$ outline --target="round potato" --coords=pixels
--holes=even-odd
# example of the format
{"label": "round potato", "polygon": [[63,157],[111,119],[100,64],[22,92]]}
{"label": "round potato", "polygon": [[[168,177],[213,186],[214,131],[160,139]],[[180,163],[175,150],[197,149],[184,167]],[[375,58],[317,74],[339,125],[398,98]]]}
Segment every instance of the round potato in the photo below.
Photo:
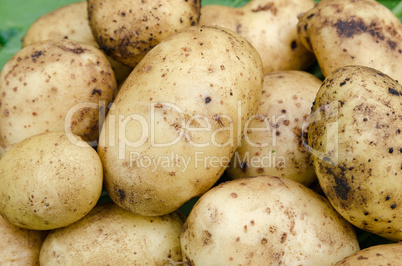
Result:
{"label": "round potato", "polygon": [[314,165],[317,176],[323,191],[337,211],[345,218],[357,227],[395,241],[402,240],[402,132],[402,86],[394,80],[377,70],[361,66],[348,66],[339,69],[329,75],[320,88],[313,105],[308,134],[308,141],[313,157]]}
{"label": "round potato", "polygon": [[[67,5],[55,10],[40,17],[32,24],[31,24],[23,38],[22,43],[23,48],[34,43],[52,39],[52,40],[67,39],[85,43],[99,48],[98,44],[95,40],[89,27],[87,7],[87,1],[83,1]],[[121,84],[130,73],[133,68],[126,66],[110,57],[107,57],[114,71],[117,83]]]}
{"label": "round potato", "polygon": [[390,265],[400,265],[402,260],[402,242],[394,244],[386,244],[373,246],[359,251],[349,256],[335,264],[335,266],[367,266]]}
{"label": "round potato", "polygon": [[0,157],[15,144],[33,135],[45,132],[66,130],[78,135],[88,142],[96,142],[99,135],[99,118],[105,115],[106,109],[113,99],[116,93],[116,82],[111,66],[103,54],[96,48],[89,45],[68,40],[37,42],[18,51],[4,66],[0,74]]}
{"label": "round potato", "polygon": [[237,8],[217,5],[206,5],[201,8],[200,25],[215,25],[231,29],[247,39],[256,49],[259,53],[263,62],[264,74],[276,71],[289,70],[301,70],[305,69],[312,64],[315,60],[314,54],[312,53],[303,46],[298,36],[297,31],[298,15],[314,7],[314,0],[253,0],[242,7]]}
{"label": "round potato", "polygon": [[159,217],[146,217],[132,214],[112,203],[106,203],[95,207],[84,219],[67,227],[52,231],[45,241],[40,253],[40,265],[155,265],[165,265],[178,263],[181,261],[180,234],[183,223],[178,213],[173,213]]}
{"label": "round potato", "polygon": [[307,142],[307,126],[312,103],[321,84],[321,80],[306,72],[293,70],[289,71],[272,72],[264,77],[263,90],[259,106],[255,115],[248,121],[242,141],[231,161],[227,172],[231,178],[238,178],[250,176],[267,175],[290,178],[307,186],[316,180],[313,164],[309,152],[303,147]]}
{"label": "round potato", "polygon": [[46,231],[27,230],[10,224],[10,223],[0,216],[0,265],[39,265],[39,253],[43,242],[48,232]]}
{"label": "round potato", "polygon": [[324,0],[319,2],[316,6],[301,16],[297,27],[299,34],[301,40],[307,49],[314,52],[323,74],[327,76],[338,68],[349,65],[360,65],[374,68],[384,73],[397,80],[402,80],[402,25],[398,18],[386,7],[374,0]]}
{"label": "round potato", "polygon": [[51,132],[33,136],[17,144],[4,155],[0,161],[0,213],[12,224],[24,228],[38,230],[48,230],[65,226],[77,221],[87,214],[96,204],[102,190],[103,172],[101,162],[95,150],[75,135],[67,135],[63,132]]}
{"label": "round potato", "polygon": [[109,55],[128,66],[134,67],[144,56],[148,52],[161,41],[170,35],[189,26],[193,26],[198,24],[200,12],[200,0],[185,1],[179,0],[168,1],[162,0],[145,1],[141,0],[121,0],[117,1],[109,0],[88,0],[88,8],[89,24],[96,40],[100,47]]}
{"label": "round potato", "polygon": [[252,178],[239,179],[218,185],[203,195],[194,206],[184,225],[180,240],[183,254],[183,260],[190,265],[330,265],[359,250],[359,246],[353,227],[336,212],[327,200],[301,184],[285,178],[261,176]]}
{"label": "round potato", "polygon": [[218,27],[202,27],[194,26],[186,29],[164,40],[145,56],[123,84],[105,121],[100,137],[98,149],[105,171],[105,187],[112,200],[122,207],[145,216],[166,214],[178,209],[181,205],[190,199],[205,192],[217,181],[224,171],[238,145],[246,120],[255,113],[260,98],[263,79],[261,60],[257,52],[244,38],[229,30]]}

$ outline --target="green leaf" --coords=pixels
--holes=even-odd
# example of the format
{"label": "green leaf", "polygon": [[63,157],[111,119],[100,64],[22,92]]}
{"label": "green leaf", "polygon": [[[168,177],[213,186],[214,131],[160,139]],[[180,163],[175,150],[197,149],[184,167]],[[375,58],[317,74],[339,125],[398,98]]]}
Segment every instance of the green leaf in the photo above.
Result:
{"label": "green leaf", "polygon": [[221,5],[233,7],[239,7],[243,6],[249,2],[251,1],[249,0],[202,0],[201,3],[203,6],[208,5]]}

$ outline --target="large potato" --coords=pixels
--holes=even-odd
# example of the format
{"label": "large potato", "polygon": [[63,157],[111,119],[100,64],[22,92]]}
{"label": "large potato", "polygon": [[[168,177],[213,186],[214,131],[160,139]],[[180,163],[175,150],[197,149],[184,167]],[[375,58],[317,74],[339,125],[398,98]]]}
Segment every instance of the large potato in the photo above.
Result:
{"label": "large potato", "polygon": [[144,56],[148,52],[161,41],[170,35],[189,26],[193,26],[198,24],[200,11],[200,0],[185,1],[181,0],[173,0],[171,1],[159,0],[146,1],[142,0],[88,0],[88,11],[89,23],[94,36],[100,47],[109,55],[121,62],[129,66],[134,67]]}
{"label": "large potato", "polygon": [[38,230],[48,230],[65,226],[77,221],[87,214],[95,205],[99,199],[102,188],[103,174],[101,162],[98,155],[94,149],[74,135],[67,135],[63,132],[51,132],[32,136],[17,144],[0,159],[0,213],[12,224],[24,228]]}
{"label": "large potato", "polygon": [[67,227],[52,231],[45,241],[40,252],[40,265],[102,265],[169,265],[181,262],[180,235],[183,223],[178,213],[173,213],[159,217],[146,217],[132,214],[112,203],[107,203],[96,207],[83,219]]}
{"label": "large potato", "polygon": [[261,176],[252,178],[239,179],[221,184],[204,194],[195,205],[183,227],[183,231],[180,238],[184,262],[191,265],[332,265],[341,259],[359,250],[359,246],[352,226],[335,211],[327,200],[297,182],[284,178]]}
{"label": "large potato", "polygon": [[13,225],[0,216],[0,265],[39,265],[39,253],[43,242],[48,232],[46,231],[27,230]]}
{"label": "large potato", "polygon": [[402,240],[402,138],[401,134],[402,126],[402,87],[394,80],[377,70],[361,66],[348,66],[337,70],[327,77],[317,95],[312,110],[308,134],[308,142],[312,153],[316,173],[322,189],[336,210],[345,218],[357,227],[393,240]]}
{"label": "large potato", "polygon": [[398,18],[387,8],[375,0],[322,0],[317,5],[302,16],[298,24],[298,29],[300,38],[307,49],[314,52],[323,74],[327,76],[338,68],[349,65],[361,65],[371,67],[384,73],[397,80],[402,80],[402,25]]}
{"label": "large potato", "polygon": [[133,71],[121,88],[107,117],[101,133],[98,150],[105,169],[105,186],[110,197],[119,205],[141,215],[160,215],[172,212],[188,200],[206,191],[217,181],[225,169],[238,144],[246,119],[255,113],[261,93],[263,78],[261,60],[256,50],[243,38],[235,33],[220,27],[196,27],[189,27],[177,34],[166,39],[149,52]]}
{"label": "large potato", "polygon": [[[24,47],[31,44],[51,39],[55,40],[62,39],[67,39],[82,42],[99,48],[98,44],[95,40],[89,27],[87,7],[87,1],[83,1],[67,5],[55,10],[40,17],[32,24],[31,24],[23,38],[22,45]],[[128,76],[132,69],[131,67],[126,66],[110,57],[107,57],[114,71],[116,78],[116,82],[121,83]]]}
{"label": "large potato", "polygon": [[269,175],[289,178],[305,185],[310,185],[316,178],[310,154],[304,147],[307,142],[307,126],[312,103],[321,84],[321,80],[306,72],[292,70],[294,71],[287,71],[272,72],[264,77],[263,89],[260,103],[255,116],[248,121],[242,142],[232,159],[227,172],[233,178],[262,175]]}
{"label": "large potato", "polygon": [[59,40],[36,43],[26,47],[18,52],[4,65],[0,75],[0,157],[15,144],[30,136],[44,132],[67,130],[82,137],[87,141],[97,141],[99,133],[99,119],[109,104],[113,100],[117,90],[115,77],[109,63],[103,54],[93,46],[68,40]]}
{"label": "large potato", "polygon": [[315,61],[314,55],[303,46],[298,36],[297,31],[298,15],[314,7],[314,0],[253,0],[242,7],[238,8],[216,5],[206,5],[201,8],[200,25],[216,25],[230,29],[245,37],[258,51],[262,59],[264,70],[264,74],[275,71],[305,69]]}
{"label": "large potato", "polygon": [[335,264],[335,266],[367,266],[390,265],[400,265],[402,261],[402,242],[394,244],[385,244],[373,246],[359,251],[349,256]]}

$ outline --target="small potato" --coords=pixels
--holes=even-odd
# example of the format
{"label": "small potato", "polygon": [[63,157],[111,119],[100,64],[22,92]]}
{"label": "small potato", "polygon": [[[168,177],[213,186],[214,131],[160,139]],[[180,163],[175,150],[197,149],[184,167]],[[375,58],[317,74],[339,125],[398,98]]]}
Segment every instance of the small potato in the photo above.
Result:
{"label": "small potato", "polygon": [[170,1],[160,0],[147,1],[141,0],[88,0],[88,12],[89,24],[95,38],[101,49],[118,61],[123,63],[133,68],[144,56],[148,52],[161,41],[170,35],[189,26],[193,26],[198,24],[200,11],[200,0],[193,0],[189,1],[177,0]]}
{"label": "small potato", "polygon": [[[87,1],[73,3],[62,7],[42,16],[38,19],[30,26],[22,40],[22,46],[24,47],[34,43],[52,39],[52,40],[67,39],[85,43],[93,46],[99,48],[98,44],[95,40],[89,27],[87,7]],[[107,57],[114,71],[116,78],[116,80],[120,85],[130,73],[133,68],[126,66],[110,57]]]}
{"label": "small potato", "polygon": [[112,101],[117,91],[115,77],[110,65],[103,53],[93,46],[68,40],[60,40],[35,43],[24,48],[18,52],[4,65],[0,75],[0,157],[15,144],[33,135],[45,132],[67,130],[82,137],[86,141],[97,141],[99,133],[99,117],[105,114],[105,110]]}
{"label": "small potato", "polygon": [[394,241],[402,240],[402,103],[402,86],[394,80],[377,70],[362,66],[348,66],[339,69],[330,74],[324,82],[318,92],[311,112],[308,134],[309,149],[313,155],[315,171],[323,191],[336,210],[346,219],[354,225],[362,229],[379,235]]}
{"label": "small potato", "polygon": [[390,265],[400,265],[402,261],[402,242],[394,244],[386,244],[373,246],[359,251],[349,256],[335,264],[335,266],[367,266]]}
{"label": "small potato", "polygon": [[101,162],[95,150],[76,136],[71,134],[67,135],[63,132],[51,132],[33,136],[17,144],[0,159],[0,214],[12,224],[26,229],[43,230],[48,230],[65,226],[75,222],[83,217],[94,207],[98,200],[102,189],[103,173]]}
{"label": "small potato", "polygon": [[316,180],[310,153],[303,147],[307,141],[307,125],[312,103],[321,84],[321,80],[306,72],[293,70],[289,71],[272,72],[264,77],[263,89],[259,107],[255,115],[248,121],[241,144],[234,155],[227,171],[231,178],[237,178],[261,175],[269,175],[289,178],[307,186]]}
{"label": "small potato", "polygon": [[247,39],[256,49],[259,53],[263,62],[264,74],[276,71],[289,70],[301,70],[305,69],[315,61],[314,54],[309,51],[304,47],[299,39],[297,32],[298,15],[314,7],[314,0],[253,0],[242,7],[238,8],[216,5],[206,5],[201,8],[200,25],[215,25],[227,28],[236,32]]}
{"label": "small potato", "polygon": [[398,18],[387,8],[375,0],[322,0],[313,8],[300,17],[298,25],[298,30],[300,38],[307,49],[314,52],[323,74],[327,76],[338,68],[349,65],[360,65],[370,67],[378,70],[397,80],[402,80],[402,25]]}
{"label": "small potato", "polygon": [[39,253],[43,242],[48,232],[46,231],[39,231],[23,229],[19,227],[10,224],[10,223],[0,216],[0,265],[39,265]]}
{"label": "small potato", "polygon": [[341,259],[360,250],[353,227],[336,212],[327,200],[301,184],[285,178],[260,176],[251,178],[239,179],[218,185],[202,195],[192,210],[186,221],[180,238],[184,262],[191,265],[332,265]]}
{"label": "small potato", "polygon": [[112,200],[122,207],[144,216],[159,216],[176,210],[188,200],[205,192],[218,180],[226,168],[239,143],[246,120],[255,113],[260,98],[263,79],[261,60],[256,50],[241,36],[229,30],[217,26],[203,27],[194,26],[185,29],[161,42],[141,60],[122,86],[106,119],[101,132],[98,149],[105,171],[105,187]]}
{"label": "small potato", "polygon": [[67,227],[52,231],[45,241],[40,252],[40,265],[135,265],[164,265],[177,264],[181,261],[180,234],[183,223],[178,213],[173,213],[159,217],[147,217],[135,215],[123,209],[112,203],[106,203],[95,207],[90,213],[81,220]]}

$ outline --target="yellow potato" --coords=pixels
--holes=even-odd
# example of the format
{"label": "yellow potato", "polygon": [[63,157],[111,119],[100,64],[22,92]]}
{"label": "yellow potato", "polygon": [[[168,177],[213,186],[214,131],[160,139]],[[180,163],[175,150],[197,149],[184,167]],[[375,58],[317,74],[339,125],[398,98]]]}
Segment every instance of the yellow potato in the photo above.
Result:
{"label": "yellow potato", "polygon": [[121,88],[107,117],[101,132],[98,150],[105,169],[105,186],[109,195],[118,205],[141,215],[162,215],[174,211],[191,198],[205,192],[217,181],[225,169],[239,142],[245,122],[256,110],[260,98],[263,78],[261,60],[256,50],[243,38],[235,33],[220,27],[200,27],[194,26],[186,29],[164,40],[148,53],[132,72]]}
{"label": "yellow potato", "polygon": [[227,28],[238,33],[247,39],[258,51],[262,59],[264,70],[264,75],[274,71],[289,70],[301,70],[305,69],[315,61],[314,55],[304,47],[299,39],[297,32],[298,15],[311,9],[314,5],[314,0],[252,0],[243,7],[235,8],[226,6],[214,5],[206,5],[201,8],[200,25],[216,25]]}
{"label": "yellow potato", "polygon": [[147,1],[141,0],[121,0],[117,1],[109,0],[88,0],[88,12],[89,24],[96,40],[99,45],[108,55],[130,67],[134,67],[144,56],[148,52],[161,41],[170,35],[189,26],[193,26],[198,24],[200,9],[200,0],[193,0],[189,1],[177,0],[170,1],[160,0]]}
{"label": "yellow potato", "polygon": [[293,70],[289,71],[272,72],[264,77],[264,81],[262,94],[257,112],[247,123],[243,139],[231,161],[227,172],[231,178],[238,178],[250,176],[267,175],[290,178],[307,186],[316,180],[310,153],[303,147],[307,141],[307,126],[312,103],[321,84],[320,80],[311,74],[305,72]]}
{"label": "yellow potato", "polygon": [[402,141],[401,133],[402,127],[402,106],[401,102],[402,86],[394,80],[377,70],[361,66],[348,66],[339,69],[329,75],[322,85],[317,95],[313,106],[308,133],[308,140],[317,176],[323,191],[336,210],[346,219],[357,227],[395,241],[402,240]]}
{"label": "yellow potato", "polygon": [[82,137],[87,141],[95,142],[98,138],[100,125],[99,119],[106,111],[107,106],[112,102],[117,91],[114,74],[109,63],[103,54],[93,46],[68,40],[49,41],[36,43],[19,50],[4,66],[0,74],[0,157],[14,145],[28,137],[44,132],[57,131],[69,131]]}
{"label": "yellow potato", "polygon": [[173,213],[159,217],[145,217],[133,214],[111,203],[98,205],[86,216],[81,220],[67,227],[52,231],[44,243],[40,253],[40,265],[51,265],[167,265],[181,262],[181,254],[179,238],[183,223],[178,213]]}
{"label": "yellow potato", "polygon": [[0,265],[39,265],[39,253],[43,242],[48,232],[46,231],[39,231],[23,229],[19,227],[12,225],[0,216]]}
{"label": "yellow potato", "polygon": [[[67,39],[82,42],[93,46],[99,48],[99,44],[95,41],[88,23],[87,0],[82,2],[73,3],[62,7],[40,17],[32,24],[31,24],[23,38],[22,45],[24,47],[31,44],[51,39],[55,40],[62,39]],[[133,68],[126,66],[110,57],[107,57],[114,71],[116,78],[116,80],[120,85],[130,73]]]}
{"label": "yellow potato", "polygon": [[300,17],[298,25],[298,30],[300,38],[307,49],[314,52],[323,74],[327,76],[338,68],[349,65],[360,65],[374,68],[384,73],[397,80],[402,80],[402,25],[398,18],[387,8],[375,0],[322,0],[313,8]]}
{"label": "yellow potato", "polygon": [[0,214],[12,224],[24,228],[38,230],[48,230],[65,226],[75,222],[83,217],[94,207],[98,200],[102,189],[103,173],[101,162],[99,157],[95,150],[75,135],[67,135],[63,132],[51,132],[33,136],[17,144],[0,159]]}
{"label": "yellow potato", "polygon": [[358,251],[359,247],[353,227],[336,212],[327,200],[301,184],[285,178],[261,176],[251,178],[239,179],[218,185],[203,195],[194,206],[184,225],[180,239],[184,263],[190,265],[332,265],[343,258]]}

